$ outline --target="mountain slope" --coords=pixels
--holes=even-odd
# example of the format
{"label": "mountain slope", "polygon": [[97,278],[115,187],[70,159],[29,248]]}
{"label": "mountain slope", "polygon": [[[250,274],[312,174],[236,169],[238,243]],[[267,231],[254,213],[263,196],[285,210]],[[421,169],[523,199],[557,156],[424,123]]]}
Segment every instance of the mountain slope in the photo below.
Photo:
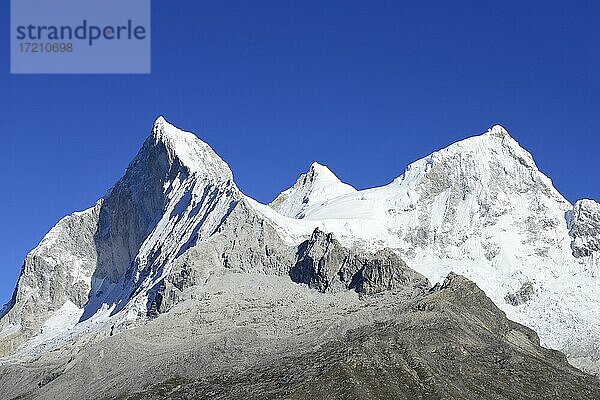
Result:
{"label": "mountain slope", "polygon": [[[247,272],[225,267],[213,270],[204,283],[186,288],[189,298],[173,306],[169,311],[133,328],[105,335],[83,346],[66,346],[58,351],[44,353],[36,361],[0,366],[0,389],[5,397],[25,399],[103,399],[272,398],[316,399],[393,398],[462,399],[557,398],[588,399],[600,396],[600,381],[569,366],[561,353],[541,348],[535,332],[509,320],[477,286],[462,276],[450,274],[443,283],[431,288],[423,276],[409,269],[397,256],[367,255],[342,247],[331,234],[315,231],[307,241],[286,250],[296,268],[318,273],[317,265],[327,272],[348,267],[346,260],[362,260],[366,262],[358,274],[364,277],[380,276],[401,277],[392,288],[384,284],[372,291],[362,286],[319,291],[293,283],[288,277]],[[253,251],[260,251],[262,246],[252,246]],[[209,242],[202,242],[199,247],[209,246]],[[374,269],[384,274],[372,274]],[[371,283],[387,281],[374,279]]]}
{"label": "mountain slope", "polygon": [[[401,306],[396,302],[387,303],[387,298],[378,298],[369,313],[377,315],[377,322],[359,320],[360,313],[352,317],[353,327],[337,332],[335,339],[319,338],[315,349],[298,346],[296,350],[287,350],[273,358],[268,357],[241,371],[223,370],[198,379],[181,377],[156,384],[134,395],[132,399],[236,398],[257,399],[365,399],[543,399],[548,398],[591,399],[600,397],[600,388],[597,379],[581,373],[568,365],[561,354],[539,347],[535,333],[506,319],[500,310],[471,282],[460,276],[450,275],[440,287],[423,296],[409,299]],[[383,312],[384,304],[391,308]]]}

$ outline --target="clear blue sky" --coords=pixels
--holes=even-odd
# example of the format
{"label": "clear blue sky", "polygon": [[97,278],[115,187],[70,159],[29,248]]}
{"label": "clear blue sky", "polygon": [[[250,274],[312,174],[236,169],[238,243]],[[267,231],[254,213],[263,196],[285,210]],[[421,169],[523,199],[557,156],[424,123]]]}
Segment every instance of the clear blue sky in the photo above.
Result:
{"label": "clear blue sky", "polygon": [[8,1],[1,2],[0,59],[0,169],[2,173],[0,240],[0,302],[8,301],[25,256],[57,220],[71,212],[91,206],[119,178],[149,132],[153,120],[159,113],[180,127],[197,133],[229,163],[241,190],[264,203],[291,184],[315,159],[329,166],[339,177],[359,188],[385,184],[402,173],[408,163],[461,138],[484,131],[493,124],[501,122],[522,145],[532,152],[539,166],[571,202],[583,197],[600,199],[598,156],[600,115],[600,1],[505,1],[499,2],[421,1],[178,1],[154,0],[152,15],[152,75],[9,75]]}

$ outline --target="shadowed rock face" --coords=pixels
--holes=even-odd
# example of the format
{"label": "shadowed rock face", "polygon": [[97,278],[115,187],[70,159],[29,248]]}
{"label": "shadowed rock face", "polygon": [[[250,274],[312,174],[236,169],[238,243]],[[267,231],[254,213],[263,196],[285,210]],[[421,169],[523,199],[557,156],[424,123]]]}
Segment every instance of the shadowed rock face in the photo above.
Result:
{"label": "shadowed rock face", "polygon": [[371,294],[400,287],[406,287],[429,288],[429,282],[425,277],[408,267],[392,250],[386,249],[379,251],[372,255],[348,249],[342,246],[331,233],[327,234],[316,228],[310,238],[299,246],[296,264],[290,271],[290,277],[294,282],[307,284],[311,287],[322,292],[346,289],[352,289],[361,294]]}
{"label": "shadowed rock face", "polygon": [[411,269],[390,249],[385,249],[377,252],[371,257],[364,259],[362,266],[353,279],[353,286],[357,292],[367,294],[372,294],[401,287],[413,287],[421,289],[428,289],[430,286],[429,281],[422,275]]}

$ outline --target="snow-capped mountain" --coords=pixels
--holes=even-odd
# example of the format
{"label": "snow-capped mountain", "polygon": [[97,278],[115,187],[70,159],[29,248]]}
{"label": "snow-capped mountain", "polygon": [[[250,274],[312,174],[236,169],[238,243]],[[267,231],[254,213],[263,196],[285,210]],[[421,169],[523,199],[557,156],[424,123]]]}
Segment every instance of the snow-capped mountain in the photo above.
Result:
{"label": "snow-capped mountain", "polygon": [[476,282],[509,317],[535,329],[546,346],[565,351],[574,363],[594,369],[588,363],[597,363],[600,355],[600,329],[595,321],[600,320],[598,262],[599,204],[590,200],[578,201],[574,207],[553,187],[551,180],[539,171],[531,155],[518,144],[503,127],[496,125],[483,134],[460,141],[411,164],[402,175],[386,186],[345,194],[323,201],[307,202],[299,221],[292,223],[262,211],[277,224],[287,226],[287,232],[293,235],[311,223],[319,225],[323,230],[334,232],[345,244],[375,250],[386,246],[396,249],[410,266],[437,283],[451,271],[465,275]]}
{"label": "snow-capped mountain", "polygon": [[340,181],[341,180],[326,167],[314,161],[307,173],[301,175],[293,186],[281,193],[270,205],[274,209],[281,214],[288,217],[297,218],[302,218],[307,209],[315,206],[345,194],[356,192],[356,189],[351,186]]}
{"label": "snow-capped mountain", "polygon": [[332,233],[348,248],[372,252],[391,247],[405,262],[432,282],[441,281],[451,270],[472,279],[512,319],[536,330],[545,346],[564,351],[575,365],[596,371],[600,354],[599,302],[600,205],[588,199],[572,206],[537,168],[531,156],[500,126],[447,147],[409,165],[405,173],[386,186],[359,191],[341,181],[325,167],[316,163],[268,206],[244,196],[235,185],[230,169],[206,143],[158,118],[146,142],[121,179],[94,207],[62,219],[27,257],[12,300],[0,315],[0,355],[12,355],[8,360],[23,359],[92,333],[124,330],[142,320],[164,313],[176,304],[191,297],[187,288],[204,286],[218,268],[285,277],[294,263],[295,249],[317,229]]}
{"label": "snow-capped mountain", "polygon": [[94,207],[61,220],[26,258],[21,276],[6,314],[0,322],[0,336],[5,352],[11,352],[24,341],[33,337],[25,347],[37,346],[68,331],[88,331],[104,325],[113,315],[118,314],[120,319],[134,320],[148,314],[147,304],[156,284],[163,279],[173,261],[189,247],[212,236],[241,196],[233,182],[230,169],[209,146],[191,134],[177,129],[160,117],[155,122],[152,133],[128,168],[123,178]]}

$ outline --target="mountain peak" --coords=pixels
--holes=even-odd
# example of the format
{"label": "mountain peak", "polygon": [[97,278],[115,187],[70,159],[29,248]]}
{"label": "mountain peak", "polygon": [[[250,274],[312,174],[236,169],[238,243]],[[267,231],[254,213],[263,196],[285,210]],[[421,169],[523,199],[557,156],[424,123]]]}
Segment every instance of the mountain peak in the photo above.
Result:
{"label": "mountain peak", "polygon": [[180,129],[170,123],[161,115],[154,122],[150,139],[154,145],[161,143],[165,146],[170,162],[172,162],[176,159],[180,161],[182,165],[190,171],[226,179],[232,179],[232,173],[227,163],[220,158],[209,145],[200,139],[195,134]]}
{"label": "mountain peak", "polygon": [[311,165],[309,169],[312,170],[318,171],[321,170],[321,171],[325,170],[331,172],[328,167],[316,161],[314,161]]}
{"label": "mountain peak", "polygon": [[164,117],[163,115],[159,115],[156,119],[154,123],[154,126],[161,125],[167,123],[168,123]]}
{"label": "mountain peak", "polygon": [[501,125],[497,124],[488,129],[488,130],[485,134],[493,136],[500,138],[510,137],[510,136],[509,132]]}
{"label": "mountain peak", "polygon": [[530,171],[539,171],[531,154],[516,141],[503,126],[496,124],[481,134],[469,137],[453,143],[442,149],[434,152],[410,164],[404,174],[395,179],[394,182],[400,183],[406,180],[418,180],[434,165],[442,164],[448,170],[459,171],[469,167],[469,174],[475,174],[480,178],[484,175],[489,175],[490,167],[500,165],[510,170],[512,165],[519,165],[526,168]]}
{"label": "mountain peak", "polygon": [[153,125],[151,136],[155,139],[156,142],[160,141],[166,144],[172,144],[178,140],[182,141],[187,140],[191,142],[194,141],[198,141],[204,143],[199,139],[192,133],[181,130],[169,122],[162,116],[157,117]]}
{"label": "mountain peak", "polygon": [[449,145],[443,149],[435,152],[425,158],[429,164],[434,161],[459,156],[466,156],[468,153],[472,158],[480,163],[516,163],[528,168],[528,169],[537,171],[538,169],[531,154],[516,141],[502,125],[496,124],[481,134],[464,139]]}
{"label": "mountain peak", "polygon": [[326,166],[315,161],[311,165],[309,169],[306,174],[309,177],[320,177],[321,179],[325,179],[329,180],[333,182],[337,182],[341,183],[338,177]]}
{"label": "mountain peak", "polygon": [[294,185],[280,194],[270,205],[274,209],[283,215],[294,218],[301,217],[304,211],[309,207],[318,203],[322,203],[345,194],[356,192],[355,188],[343,182],[327,167],[317,162],[313,162],[308,171],[300,176]]}
{"label": "mountain peak", "polygon": [[[475,137],[481,139],[489,146],[501,148],[500,147],[504,148],[515,155],[526,158],[534,167],[533,158],[530,153],[519,144],[516,139],[511,136],[507,129],[502,126],[503,125],[496,124],[480,135]],[[467,138],[466,141],[474,138]]]}

